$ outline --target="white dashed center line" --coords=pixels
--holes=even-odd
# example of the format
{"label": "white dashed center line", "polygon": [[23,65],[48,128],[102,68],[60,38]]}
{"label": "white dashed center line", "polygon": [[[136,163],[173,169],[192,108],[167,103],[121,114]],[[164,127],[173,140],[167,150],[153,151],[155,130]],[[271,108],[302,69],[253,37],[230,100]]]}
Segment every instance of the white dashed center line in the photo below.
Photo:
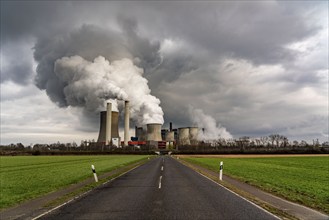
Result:
{"label": "white dashed center line", "polygon": [[159,183],[159,189],[161,189],[161,186],[162,176],[160,176]]}

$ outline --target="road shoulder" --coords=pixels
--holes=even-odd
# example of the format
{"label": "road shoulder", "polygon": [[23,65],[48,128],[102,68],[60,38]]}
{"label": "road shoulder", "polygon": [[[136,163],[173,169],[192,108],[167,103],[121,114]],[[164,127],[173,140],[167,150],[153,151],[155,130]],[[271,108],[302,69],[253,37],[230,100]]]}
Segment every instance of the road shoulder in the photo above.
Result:
{"label": "road shoulder", "polygon": [[190,168],[200,173],[217,182],[221,185],[233,191],[260,206],[270,212],[284,219],[294,219],[311,220],[315,219],[322,220],[328,220],[329,216],[326,215],[320,212],[299,204],[294,203],[278,197],[271,194],[263,191],[255,187],[225,175],[223,175],[223,181],[218,181],[218,173],[207,169],[201,166],[179,159],[178,161]]}
{"label": "road shoulder", "polygon": [[87,193],[96,187],[114,179],[119,176],[134,169],[149,161],[146,159],[114,170],[110,172],[103,174],[98,177],[99,181],[100,182],[96,183],[93,177],[87,179],[83,181],[76,184],[71,185],[65,188],[28,201],[22,203],[4,210],[0,211],[0,219],[4,220],[7,219],[33,219],[41,214],[53,209],[58,206],[69,201],[76,199]]}

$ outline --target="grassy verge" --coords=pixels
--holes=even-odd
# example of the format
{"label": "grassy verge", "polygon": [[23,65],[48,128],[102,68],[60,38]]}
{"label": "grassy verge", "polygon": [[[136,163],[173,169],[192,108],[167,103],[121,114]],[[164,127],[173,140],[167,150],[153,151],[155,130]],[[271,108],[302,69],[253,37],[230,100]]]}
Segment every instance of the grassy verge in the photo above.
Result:
{"label": "grassy verge", "polygon": [[220,161],[224,161],[224,173],[228,175],[272,193],[280,196],[292,201],[317,209],[329,214],[329,157],[292,157],[286,158],[186,158],[185,160],[205,167],[214,171],[218,171]]}
{"label": "grassy verge", "polygon": [[[100,178],[98,182],[94,182],[89,184],[87,184],[74,190],[69,193],[59,197],[54,200],[49,201],[48,203],[44,205],[44,207],[49,208],[57,206],[63,203],[80,196],[85,193],[100,186],[107,182],[112,180],[117,177],[132,169],[137,165],[135,164],[138,163],[137,167],[138,166],[143,164],[147,162],[147,160],[140,160],[142,161],[134,162],[117,170],[112,174],[106,177],[101,178],[99,175],[99,179]],[[109,174],[111,173],[106,173]]]}
{"label": "grassy verge", "polygon": [[8,157],[0,157],[1,163],[0,169],[1,181],[1,191],[0,208],[3,209],[24,201],[35,198],[41,195],[58,190],[72,184],[77,183],[92,176],[91,164],[95,165],[97,174],[101,174],[144,159],[148,157],[143,155],[116,155],[112,156],[40,156],[36,157],[30,156]]}

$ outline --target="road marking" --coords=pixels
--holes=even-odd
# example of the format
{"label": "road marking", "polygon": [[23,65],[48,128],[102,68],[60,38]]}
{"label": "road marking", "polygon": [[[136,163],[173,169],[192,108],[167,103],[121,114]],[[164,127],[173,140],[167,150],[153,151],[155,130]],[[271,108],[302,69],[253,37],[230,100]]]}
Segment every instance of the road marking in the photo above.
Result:
{"label": "road marking", "polygon": [[159,189],[161,189],[161,186],[162,176],[160,176],[159,183]]}
{"label": "road marking", "polygon": [[[68,201],[67,201],[62,204],[58,205],[58,206],[43,213],[33,218],[32,219],[32,220],[36,220],[58,209],[65,205],[66,205],[86,195],[87,194],[91,193],[93,190],[97,188],[97,187],[94,188],[88,191],[76,196]],[[142,165],[140,164],[136,165],[138,166],[132,168],[116,177],[110,179],[102,184],[103,185],[104,185],[115,180],[120,177],[136,169]]]}
{"label": "road marking", "polygon": [[221,187],[232,193],[245,201],[262,210],[272,216],[278,219],[280,219],[279,217],[268,211],[262,207],[245,198],[231,190],[217,182],[203,174],[196,171],[192,169],[195,172],[209,180]]}
{"label": "road marking", "polygon": [[164,169],[163,165],[161,168],[161,171],[165,170]]}
{"label": "road marking", "polygon": [[[235,192],[229,189],[218,182],[217,182],[200,172],[195,170],[183,163],[179,161],[177,161],[177,162],[200,175],[214,183],[220,187],[224,188],[225,189],[233,194],[247,202],[256,207],[260,209],[270,215],[280,220],[280,218],[274,214],[270,212],[262,207],[251,201],[247,199]],[[178,160],[178,157],[177,158]]]}

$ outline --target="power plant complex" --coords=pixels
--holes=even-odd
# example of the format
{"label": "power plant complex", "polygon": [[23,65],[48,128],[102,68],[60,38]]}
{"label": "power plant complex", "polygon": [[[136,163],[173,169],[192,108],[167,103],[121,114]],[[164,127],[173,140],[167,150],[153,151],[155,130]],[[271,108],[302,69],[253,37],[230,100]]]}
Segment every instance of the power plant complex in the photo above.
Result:
{"label": "power plant complex", "polygon": [[140,127],[135,126],[135,136],[130,137],[129,132],[129,101],[125,101],[124,110],[124,137],[122,141],[119,135],[119,112],[112,111],[112,104],[107,102],[106,111],[100,112],[100,128],[97,143],[104,145],[109,145],[119,147],[125,146],[152,147],[160,149],[174,148],[178,145],[196,145],[198,142],[199,127],[185,127],[174,129],[173,130],[171,121],[170,124],[169,129],[162,129],[162,124],[156,123],[151,123],[144,125]]}

